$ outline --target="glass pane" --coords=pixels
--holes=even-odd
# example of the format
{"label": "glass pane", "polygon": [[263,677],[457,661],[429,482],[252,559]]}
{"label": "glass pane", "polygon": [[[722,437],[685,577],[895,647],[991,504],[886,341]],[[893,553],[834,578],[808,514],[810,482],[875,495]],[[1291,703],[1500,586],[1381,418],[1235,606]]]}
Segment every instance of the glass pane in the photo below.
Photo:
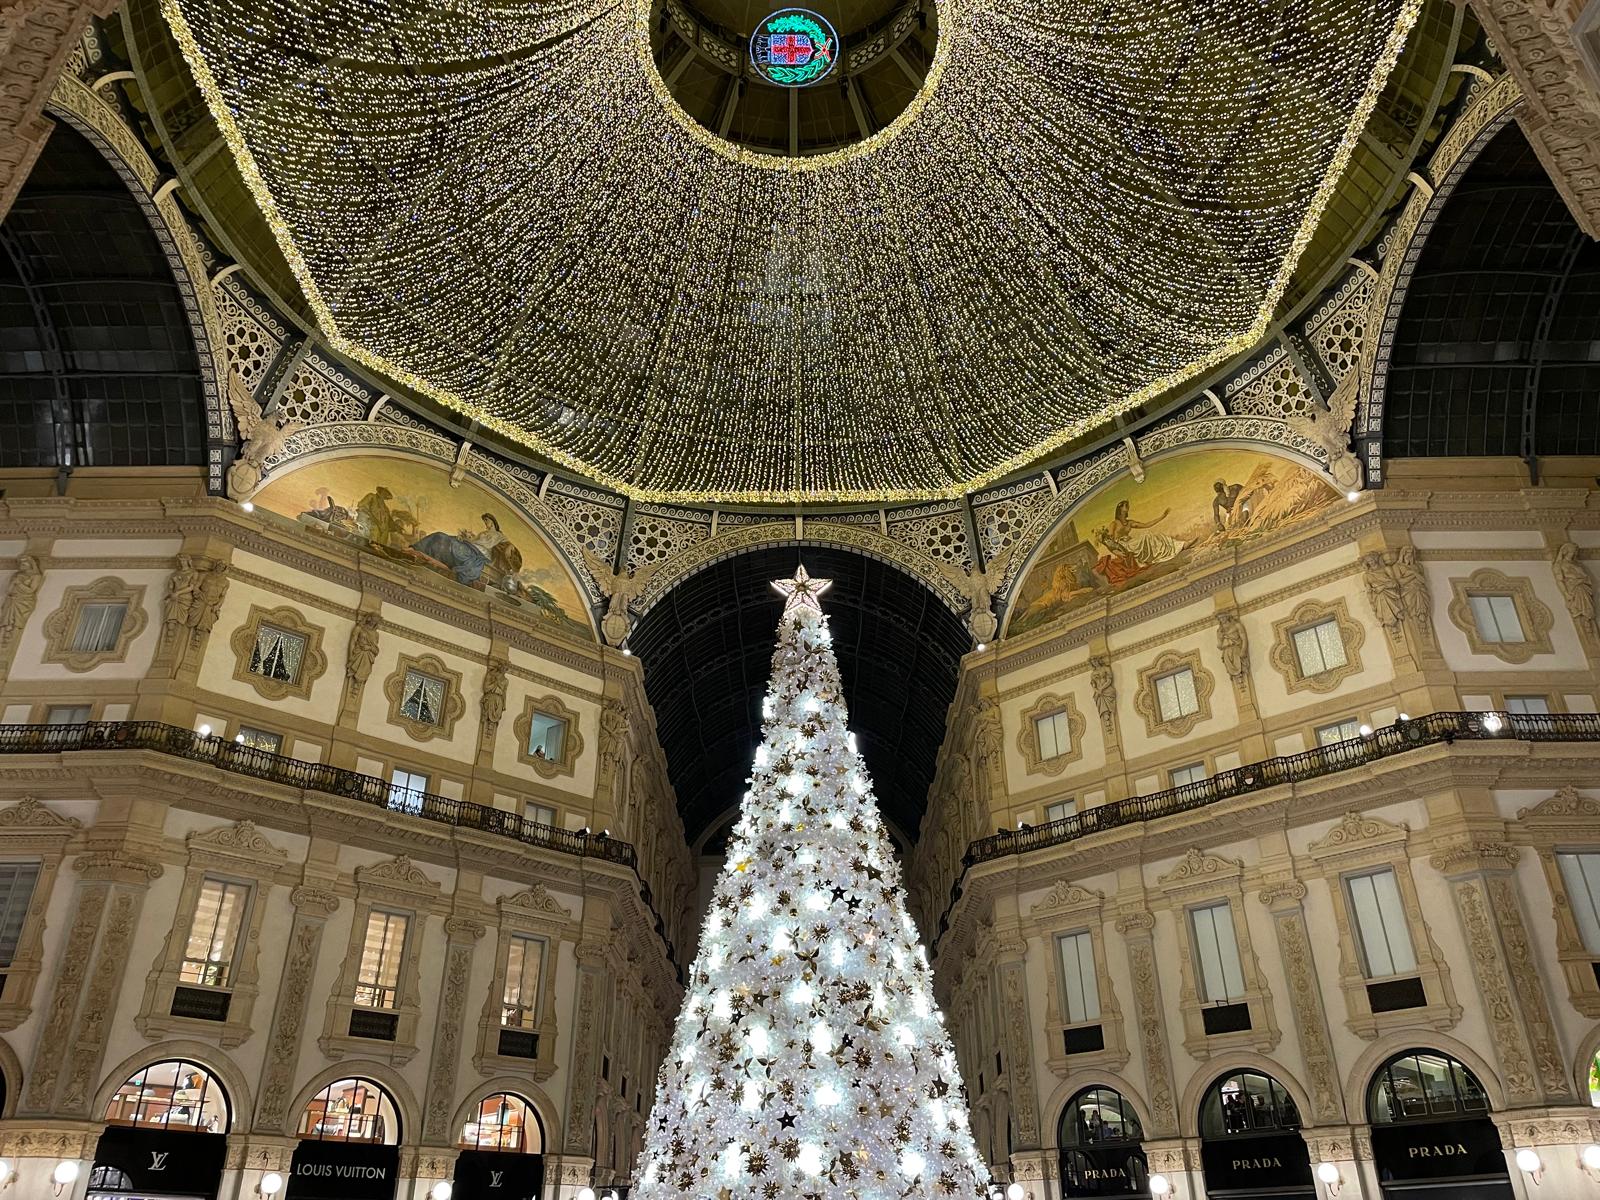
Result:
{"label": "glass pane", "polygon": [[1524,635],[1513,597],[1501,595],[1489,598],[1492,607],[1500,641],[1511,643],[1524,641]]}
{"label": "glass pane", "polygon": [[1550,710],[1547,698],[1543,696],[1531,695],[1524,696],[1506,696],[1506,709],[1509,713],[1521,715],[1544,715],[1549,714]]}
{"label": "glass pane", "polygon": [[153,1064],[133,1074],[116,1090],[107,1107],[104,1120],[109,1124],[151,1128],[184,1128],[217,1133],[228,1132],[229,1115],[225,1092],[204,1068],[186,1061],[170,1060]]}
{"label": "glass pane", "polygon": [[393,1008],[397,1006],[397,988],[408,919],[402,914],[374,911],[369,914],[354,1002],[364,1007],[377,1008]]}
{"label": "glass pane", "polygon": [[1090,933],[1083,932],[1059,937],[1058,942],[1061,965],[1063,996],[1063,1019],[1068,1025],[1098,1020],[1100,1015],[1097,980]]}
{"label": "glass pane", "polygon": [[1074,812],[1074,804],[1070,801],[1051,803],[1046,806],[1046,822],[1052,822],[1064,819]]}
{"label": "glass pane", "polygon": [[428,779],[426,775],[397,768],[392,773],[388,807],[396,810],[414,812],[420,811],[424,795],[428,785]]}
{"label": "glass pane", "polygon": [[497,1093],[483,1099],[476,1112],[464,1125],[458,1144],[461,1148],[536,1153],[542,1152],[542,1144],[536,1119],[526,1101],[510,1093]]}
{"label": "glass pane", "polygon": [[71,650],[83,652],[107,652],[115,649],[127,611],[126,602],[109,603],[88,603],[81,606],[71,646]]}
{"label": "glass pane", "polygon": [[531,716],[528,749],[529,756],[555,762],[562,761],[566,723],[563,719],[536,712]]}
{"label": "glass pane", "polygon": [[301,635],[264,624],[258,627],[248,670],[265,678],[291,683],[297,681],[306,646],[306,639]]}
{"label": "glass pane", "polygon": [[224,882],[207,878],[202,883],[180,973],[182,982],[196,985],[224,988],[229,986],[233,962],[239,940],[249,889],[241,884]]}
{"label": "glass pane", "polygon": [[236,743],[253,749],[273,754],[279,753],[282,746],[282,735],[275,732],[249,727],[241,726],[235,738]]}
{"label": "glass pane", "polygon": [[1302,676],[1311,676],[1319,674],[1327,669],[1324,659],[1316,627],[1296,631],[1293,635],[1294,645]]}
{"label": "glass pane", "polygon": [[536,823],[554,827],[556,819],[556,812],[554,808],[548,806],[533,804],[528,807],[527,814],[528,818]]}
{"label": "glass pane", "polygon": [[539,938],[513,937],[509,947],[501,1025],[515,1028],[532,1029],[537,1026],[537,1011],[544,944]]}
{"label": "glass pane", "polygon": [[90,705],[66,705],[64,706],[52,706],[47,710],[46,723],[54,725],[72,725],[86,723],[90,718]]}
{"label": "glass pane", "polygon": [[408,669],[405,676],[401,709],[402,714],[414,721],[426,724],[438,724],[442,716],[446,686],[444,681],[422,673]]}
{"label": "glass pane", "polygon": [[0,863],[0,966],[10,966],[15,958],[40,869],[39,863]]}
{"label": "glass pane", "polygon": [[1591,954],[1600,955],[1600,852],[1558,853],[1557,858],[1567,890],[1568,903],[1586,950]]}
{"label": "glass pane", "polygon": [[1200,962],[1200,980],[1206,1002],[1234,1002],[1244,996],[1242,973],[1229,904],[1223,903],[1194,910],[1192,914],[1196,949]]}
{"label": "glass pane", "polygon": [[302,1114],[299,1135],[320,1140],[394,1144],[399,1140],[400,1131],[398,1119],[392,1101],[379,1085],[367,1079],[351,1078],[334,1082],[313,1097]]}

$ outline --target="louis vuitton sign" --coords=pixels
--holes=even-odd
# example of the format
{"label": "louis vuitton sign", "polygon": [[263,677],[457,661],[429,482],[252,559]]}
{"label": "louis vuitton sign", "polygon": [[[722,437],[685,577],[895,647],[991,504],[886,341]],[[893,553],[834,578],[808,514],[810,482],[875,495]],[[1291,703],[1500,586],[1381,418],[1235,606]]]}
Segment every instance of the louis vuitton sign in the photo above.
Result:
{"label": "louis vuitton sign", "polygon": [[179,1130],[109,1126],[97,1143],[94,1166],[105,1186],[95,1190],[131,1192],[146,1196],[216,1197],[223,1168],[226,1142],[225,1135]]}
{"label": "louis vuitton sign", "polygon": [[541,1155],[501,1151],[465,1150],[458,1155],[454,1172],[454,1191],[452,1200],[539,1200],[544,1178],[544,1161]]}
{"label": "louis vuitton sign", "polygon": [[287,1181],[286,1200],[393,1200],[398,1179],[399,1147],[392,1146],[305,1139],[297,1144]]}

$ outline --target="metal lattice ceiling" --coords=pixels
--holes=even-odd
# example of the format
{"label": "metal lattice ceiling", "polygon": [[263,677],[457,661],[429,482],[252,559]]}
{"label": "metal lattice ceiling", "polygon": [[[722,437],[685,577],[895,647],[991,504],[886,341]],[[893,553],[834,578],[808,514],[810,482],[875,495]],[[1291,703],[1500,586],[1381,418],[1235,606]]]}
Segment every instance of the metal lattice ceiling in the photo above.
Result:
{"label": "metal lattice ceiling", "polygon": [[850,718],[887,822],[906,843],[917,835],[963,654],[971,641],[961,622],[920,582],[883,562],[835,549],[790,547],[753,551],[718,562],[674,587],[639,623],[628,643],[645,666],[646,686],[688,838],[693,845],[739,803],[760,737],[760,707],[768,682],[781,602],[768,583],[791,575],[800,560],[811,574],[835,580],[823,603],[830,620]]}

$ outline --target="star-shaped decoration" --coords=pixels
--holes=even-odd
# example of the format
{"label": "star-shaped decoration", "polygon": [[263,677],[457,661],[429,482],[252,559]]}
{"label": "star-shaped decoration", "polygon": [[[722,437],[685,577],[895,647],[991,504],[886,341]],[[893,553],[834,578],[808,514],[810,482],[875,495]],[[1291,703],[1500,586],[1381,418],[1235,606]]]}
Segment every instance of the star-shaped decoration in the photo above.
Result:
{"label": "star-shaped decoration", "polygon": [[814,579],[810,577],[803,565],[799,565],[793,579],[771,581],[772,588],[785,596],[785,613],[801,608],[807,608],[820,612],[819,597],[832,586],[832,579]]}

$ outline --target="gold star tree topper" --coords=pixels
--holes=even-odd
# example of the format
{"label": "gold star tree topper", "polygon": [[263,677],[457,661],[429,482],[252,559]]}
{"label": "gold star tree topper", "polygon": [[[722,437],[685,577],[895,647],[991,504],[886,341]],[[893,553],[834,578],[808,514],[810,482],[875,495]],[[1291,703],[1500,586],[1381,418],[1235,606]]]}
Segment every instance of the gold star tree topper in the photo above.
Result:
{"label": "gold star tree topper", "polygon": [[801,563],[792,579],[773,580],[771,587],[786,597],[784,610],[785,614],[798,608],[808,608],[821,612],[819,598],[832,586],[832,579],[811,578]]}

